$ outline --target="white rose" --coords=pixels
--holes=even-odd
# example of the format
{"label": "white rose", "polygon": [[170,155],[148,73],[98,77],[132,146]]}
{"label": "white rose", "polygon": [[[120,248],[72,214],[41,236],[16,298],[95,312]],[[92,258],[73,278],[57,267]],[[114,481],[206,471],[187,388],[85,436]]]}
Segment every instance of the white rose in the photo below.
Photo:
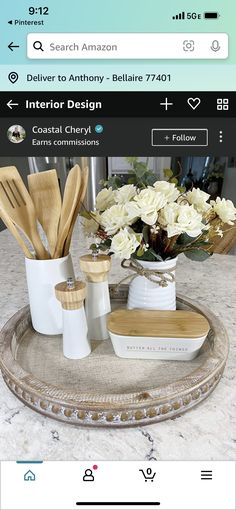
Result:
{"label": "white rose", "polygon": [[199,236],[206,227],[202,222],[202,215],[198,213],[195,209],[193,205],[190,206],[186,204],[187,205],[180,205],[177,219],[177,223],[182,233],[186,233],[191,237],[195,237]]}
{"label": "white rose", "polygon": [[196,237],[201,234],[202,230],[207,228],[202,222],[202,215],[198,213],[192,205],[187,204],[183,205],[175,203],[167,204],[162,210],[159,215],[158,220],[164,230],[166,230],[169,238],[183,233],[187,233],[191,237]]}
{"label": "white rose", "polygon": [[209,203],[207,203],[208,198],[211,196],[198,188],[193,188],[192,190],[187,192],[186,195],[188,201],[192,206],[193,204],[195,208],[199,213],[203,213],[205,212],[211,207]]}
{"label": "white rose", "polygon": [[112,238],[111,248],[111,252],[113,252],[115,256],[115,257],[129,259],[131,256],[136,250],[140,243],[132,229],[124,228]]}
{"label": "white rose", "polygon": [[119,229],[124,227],[128,225],[129,223],[129,218],[126,209],[123,205],[116,204],[111,207],[102,213],[100,217],[101,224],[105,230],[109,235],[112,235],[116,233]]}
{"label": "white rose", "polygon": [[119,189],[114,191],[114,196],[115,202],[121,204],[125,204],[131,200],[137,193],[137,191],[134,185],[132,184],[128,185],[125,185],[120,188]]}
{"label": "white rose", "polygon": [[111,187],[107,189],[107,188],[102,189],[98,194],[96,198],[96,209],[100,211],[104,211],[115,203],[114,197],[114,193]]}
{"label": "white rose", "polygon": [[179,209],[180,205],[174,202],[166,205],[160,212],[158,217],[158,221],[164,228],[168,225],[172,225],[176,222],[178,214]]}
{"label": "white rose", "polygon": [[153,186],[154,186],[155,190],[164,194],[167,200],[167,202],[173,202],[177,199],[180,194],[180,193],[175,184],[174,183],[170,183],[166,181],[156,181]]}
{"label": "white rose", "polygon": [[126,212],[127,212],[129,225],[130,225],[136,221],[137,219],[141,217],[141,210],[138,205],[137,203],[132,200],[124,205]]}
{"label": "white rose", "polygon": [[135,201],[139,209],[139,215],[144,223],[151,225],[155,224],[157,220],[159,210],[166,205],[167,201],[166,197],[160,192],[156,192],[154,188],[148,187],[140,192],[137,196],[134,197],[134,201]]}
{"label": "white rose", "polygon": [[222,198],[218,197],[217,196],[216,201],[211,201],[210,203],[212,206],[214,211],[219,217],[223,223],[226,223],[230,225],[233,225],[235,220],[236,220],[236,209],[232,201],[230,200],[226,200],[225,198],[221,199]]}

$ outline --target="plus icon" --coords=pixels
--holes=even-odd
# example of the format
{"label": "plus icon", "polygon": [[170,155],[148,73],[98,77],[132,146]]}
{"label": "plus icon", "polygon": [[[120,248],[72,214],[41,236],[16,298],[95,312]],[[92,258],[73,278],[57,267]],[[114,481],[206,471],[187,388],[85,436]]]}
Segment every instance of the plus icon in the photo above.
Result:
{"label": "plus icon", "polygon": [[167,111],[169,106],[173,106],[173,103],[172,102],[168,102],[168,98],[166,96],[165,101],[165,102],[160,103],[160,105],[165,107],[165,111]]}

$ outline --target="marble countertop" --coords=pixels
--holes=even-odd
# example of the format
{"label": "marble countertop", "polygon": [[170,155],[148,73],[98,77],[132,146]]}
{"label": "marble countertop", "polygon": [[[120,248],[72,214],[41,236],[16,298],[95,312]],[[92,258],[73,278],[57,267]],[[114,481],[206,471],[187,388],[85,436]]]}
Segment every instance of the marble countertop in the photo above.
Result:
{"label": "marble countertop", "polygon": [[[236,456],[236,339],[235,335],[236,323],[236,298],[235,294],[236,270],[236,257],[228,255],[215,255],[203,263],[192,262],[183,256],[179,258],[177,273],[177,290],[182,293],[205,304],[223,321],[229,335],[231,347],[227,365],[222,379],[212,394],[198,406],[179,417],[156,424],[142,427],[125,429],[105,429],[77,427],[61,423],[45,417],[24,406],[8,389],[0,375],[0,460],[29,459],[64,460],[235,460]],[[28,302],[24,266],[24,257],[10,233],[6,230],[0,233],[0,280],[1,284],[0,301],[0,328],[18,310]],[[86,252],[90,242],[83,238],[81,232],[76,228],[71,250],[76,274],[79,275],[78,256]],[[110,282],[118,282],[125,274],[118,261],[114,261],[110,276]]]}

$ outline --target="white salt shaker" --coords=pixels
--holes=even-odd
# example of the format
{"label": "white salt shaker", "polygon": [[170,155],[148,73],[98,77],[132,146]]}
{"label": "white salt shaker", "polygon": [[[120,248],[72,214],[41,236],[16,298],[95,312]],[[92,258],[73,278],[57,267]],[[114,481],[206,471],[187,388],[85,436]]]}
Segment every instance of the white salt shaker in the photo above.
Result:
{"label": "white salt shaker", "polygon": [[63,352],[65,357],[72,359],[80,359],[89,355],[91,351],[91,347],[88,338],[88,331],[86,317],[84,307],[84,301],[86,294],[86,283],[79,281],[75,281],[71,278],[68,278],[67,281],[59,283],[55,287],[56,298],[61,302],[63,310]]}
{"label": "white salt shaker", "polygon": [[87,286],[87,295],[85,305],[88,328],[88,338],[95,340],[105,340],[109,338],[109,334],[107,328],[107,315],[111,310],[108,282],[108,274],[111,267],[111,258],[107,255],[92,255],[88,254],[80,257],[80,267],[86,276]]}

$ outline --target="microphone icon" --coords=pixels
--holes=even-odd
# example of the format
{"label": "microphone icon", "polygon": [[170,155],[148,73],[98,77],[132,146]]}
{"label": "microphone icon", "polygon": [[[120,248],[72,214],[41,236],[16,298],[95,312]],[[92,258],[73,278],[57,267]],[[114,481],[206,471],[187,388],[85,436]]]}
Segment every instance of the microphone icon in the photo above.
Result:
{"label": "microphone icon", "polygon": [[211,45],[210,49],[215,52],[219,51],[221,48],[218,40],[213,40]]}

